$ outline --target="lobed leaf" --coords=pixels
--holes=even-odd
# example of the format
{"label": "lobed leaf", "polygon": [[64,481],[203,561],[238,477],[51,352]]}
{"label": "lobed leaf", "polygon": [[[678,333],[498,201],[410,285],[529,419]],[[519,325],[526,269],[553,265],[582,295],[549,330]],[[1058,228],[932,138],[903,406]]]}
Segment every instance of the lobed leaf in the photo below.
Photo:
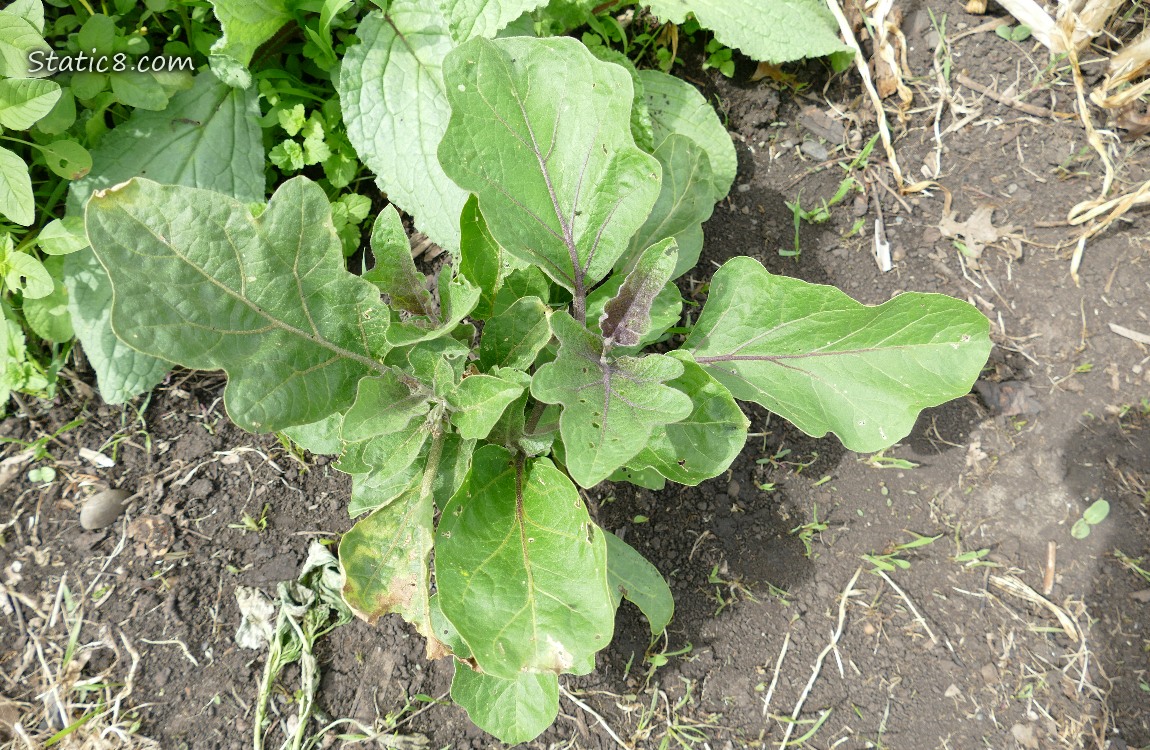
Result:
{"label": "lobed leaf", "polygon": [[548,460],[515,458],[503,447],[488,444],[475,452],[471,472],[443,511],[436,534],[436,579],[442,611],[458,630],[482,670],[493,677],[514,680],[524,671],[561,673],[581,664],[609,643],[613,629],[615,605],[607,582],[607,553],[603,534],[590,518],[573,483]]}
{"label": "lobed leaf", "polygon": [[114,291],[111,322],[116,335],[140,351],[195,369],[223,369],[230,375],[224,401],[233,421],[246,429],[267,431],[316,421],[351,405],[359,379],[385,370],[379,359],[386,351],[387,309],[379,304],[376,288],[346,271],[340,242],[331,221],[328,199],[316,184],[298,177],[281,185],[260,217],[254,219],[244,204],[210,191],[162,185],[140,179],[94,194],[87,207],[86,228],[94,251],[108,272]]}
{"label": "lobed leaf", "polygon": [[967,394],[991,351],[986,318],[968,303],[938,294],[905,293],[875,307],[862,305],[835,288],[770,274],[754,259],[739,257],[726,262],[713,277],[709,297],[684,349],[737,398],[762,404],[817,438],[832,430],[849,450],[873,452],[891,445],[909,433],[920,410]]}
{"label": "lobed leaf", "polygon": [[558,676],[551,673],[523,673],[512,679],[503,679],[475,671],[465,664],[457,662],[450,690],[452,699],[467,711],[469,717],[479,728],[506,743],[516,744],[533,740],[552,724],[558,715]]}
{"label": "lobed leaf", "polygon": [[125,403],[135,396],[150,390],[161,381],[171,368],[170,362],[141,352],[127,345],[112,331],[111,320],[113,290],[106,271],[91,250],[85,249],[64,257],[64,281],[69,294],[68,303],[71,322],[86,356],[96,373],[101,397],[109,404]]}
{"label": "lobed leaf", "polygon": [[563,312],[552,315],[553,330],[561,346],[556,360],[539,368],[532,382],[532,396],[543,402],[564,405],[560,421],[560,431],[566,451],[566,463],[573,479],[584,487],[594,486],[639,453],[656,427],[684,419],[692,410],[690,398],[664,383],[683,374],[683,363],[666,356],[654,354],[638,357],[628,356],[609,358],[604,355],[602,339],[578,324]]}
{"label": "lobed leaf", "polygon": [[476,195],[492,236],[509,253],[540,268],[550,277],[580,296],[605,276],[649,212],[658,192],[659,163],[636,147],[628,125],[632,89],[628,74],[619,66],[598,61],[577,40],[566,38],[543,39],[510,38],[497,40],[473,39],[447,55],[443,69],[452,115],[439,149],[440,164],[457,184]]}
{"label": "lobed leaf", "polygon": [[745,445],[749,423],[730,391],[691,359],[685,352],[677,351],[668,355],[682,361],[684,368],[683,375],[667,383],[690,397],[694,409],[684,420],[657,428],[637,456],[628,462],[627,468],[639,472],[651,470],[677,483],[693,486],[725,472]]}
{"label": "lobed leaf", "polygon": [[530,386],[531,377],[525,373],[515,369],[497,368],[490,374],[477,374],[466,377],[448,398],[453,411],[451,421],[464,439],[482,439],[487,437],[510,403],[514,401]]}
{"label": "lobed leaf", "polygon": [[[262,132],[258,125],[257,92],[229,88],[208,72],[197,76],[191,89],[174,94],[164,112],[134,111],[126,122],[106,134],[92,153],[94,171],[70,186],[67,214],[78,219],[91,192],[145,174],[159,182],[214,190],[248,203],[265,200],[264,154]],[[150,389],[161,380],[172,364],[132,349],[117,340],[110,327],[111,285],[106,271],[88,250],[79,250],[64,262],[64,279],[71,298],[69,309],[77,336],[96,375],[102,397],[109,403],[121,403]]]}

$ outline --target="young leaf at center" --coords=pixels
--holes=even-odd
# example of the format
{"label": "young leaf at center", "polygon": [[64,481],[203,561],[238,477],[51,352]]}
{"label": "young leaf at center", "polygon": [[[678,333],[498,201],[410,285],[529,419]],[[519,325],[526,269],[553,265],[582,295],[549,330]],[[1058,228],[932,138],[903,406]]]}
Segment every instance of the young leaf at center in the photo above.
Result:
{"label": "young leaf at center", "polygon": [[539,265],[549,277],[576,293],[577,306],[594,283],[605,276],[649,213],[659,190],[660,168],[656,160],[636,147],[628,125],[633,85],[623,68],[596,60],[578,40],[513,38],[492,41],[476,38],[454,50],[444,61],[444,78],[452,115],[439,150],[439,161],[455,183],[476,194],[492,235],[504,249],[525,261]]}
{"label": "young leaf at center", "polygon": [[583,487],[591,487],[606,478],[641,450],[656,427],[681,420],[692,412],[691,400],[686,394],[663,384],[683,374],[683,363],[664,355],[652,354],[639,357],[626,356],[615,358],[605,356],[602,339],[581,326],[564,312],[552,315],[553,330],[560,343],[558,358],[538,369],[532,384],[532,395],[542,402],[564,404],[559,426],[566,452],[567,466],[573,479]]}

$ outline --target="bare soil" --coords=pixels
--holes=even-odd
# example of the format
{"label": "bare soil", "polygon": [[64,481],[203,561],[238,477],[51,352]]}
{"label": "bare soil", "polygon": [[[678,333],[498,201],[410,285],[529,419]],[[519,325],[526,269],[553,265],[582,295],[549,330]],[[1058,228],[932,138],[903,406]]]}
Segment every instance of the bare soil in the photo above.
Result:
{"label": "bare soil", "polygon": [[[697,488],[670,487],[663,493],[607,484],[588,494],[593,514],[654,562],[670,581],[678,607],[666,639],[650,645],[646,622],[628,603],[620,612],[615,639],[590,677],[566,680],[560,718],[531,748],[778,747],[793,715],[792,746],[819,748],[1150,748],[1150,583],[1122,561],[1150,564],[1150,362],[1147,347],[1111,331],[1110,324],[1150,333],[1150,268],[1143,214],[1135,214],[1087,243],[1077,285],[1069,273],[1075,233],[1063,223],[1070,206],[1099,192],[1101,170],[1079,124],[1028,115],[958,86],[940,121],[942,140],[940,187],[903,197],[873,181],[864,201],[836,205],[827,224],[801,227],[801,256],[782,257],[795,243],[791,202],[800,194],[805,208],[833,195],[860,140],[849,131],[873,132],[854,84],[793,90],[723,79],[695,65],[685,74],[722,105],[741,157],[736,187],[708,224],[703,260],[683,281],[684,296],[701,305],[712,270],[736,254],[757,257],[773,271],[835,286],[871,305],[907,290],[939,292],[969,300],[989,316],[996,345],[978,392],[923,414],[912,435],[876,461],[844,450],[835,439],[813,440],[760,409],[748,407],[754,436],[728,473]],[[152,395],[120,410],[79,388],[0,423],[0,436],[30,442],[80,417],[84,423],[46,442],[47,455],[0,488],[0,579],[9,595],[0,622],[0,741],[23,748],[11,725],[22,716],[38,731],[66,726],[49,688],[89,683],[87,699],[116,698],[126,745],[111,730],[90,747],[143,746],[147,736],[163,748],[228,749],[248,746],[262,654],[235,646],[237,584],[273,590],[296,574],[312,539],[336,539],[351,523],[344,509],[350,483],[321,457],[301,462],[271,436],[250,436],[230,425],[221,406],[222,379],[178,373]],[[438,748],[496,747],[457,707],[413,698],[446,694],[452,666],[423,660],[421,639],[395,617],[373,626],[356,621],[321,640],[320,708]],[[1069,74],[1045,68],[1045,52],[989,33],[970,34],[952,45],[953,70],[1000,91],[1012,86],[1018,97],[1070,112]],[[919,9],[906,17],[916,103],[897,133],[897,157],[912,182],[936,157],[931,27]],[[1015,228],[972,265],[940,230],[946,191],[958,221],[992,205],[994,226]],[[123,487],[137,495],[124,517],[105,531],[83,532],[77,510],[94,487]],[[846,148],[801,125],[804,107],[847,114]],[[1116,147],[1120,186],[1146,180],[1145,146],[1135,143]],[[876,205],[882,210],[895,270],[880,274],[872,253]],[[953,2],[929,1],[952,35],[983,23]],[[1082,540],[1070,535],[1074,522],[1099,497],[1110,501],[1110,514]],[[69,674],[56,672],[77,612],[81,619]],[[56,468],[55,482],[33,485],[25,474],[36,465]],[[273,702],[282,711],[296,688],[291,672]],[[116,463],[104,468],[81,456],[81,447],[102,452]],[[266,530],[243,529],[243,515],[259,518],[266,505]],[[911,550],[897,548],[920,535],[938,539]],[[884,556],[895,568],[879,576],[874,558]]]}

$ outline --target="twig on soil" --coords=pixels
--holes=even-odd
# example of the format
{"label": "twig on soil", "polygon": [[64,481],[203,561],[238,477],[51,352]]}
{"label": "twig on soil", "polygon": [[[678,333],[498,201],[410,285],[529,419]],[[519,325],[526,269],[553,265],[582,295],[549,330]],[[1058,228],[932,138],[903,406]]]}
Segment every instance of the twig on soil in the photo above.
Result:
{"label": "twig on soil", "polygon": [[1056,542],[1052,541],[1048,541],[1046,565],[1043,582],[1043,595],[1049,597],[1053,588],[1055,577],[1057,546]]}
{"label": "twig on soil", "polygon": [[770,702],[776,687],[782,664],[789,647],[790,635],[790,630],[784,635],[784,641],[775,665],[771,681],[764,698],[763,709],[762,715],[767,716]]}
{"label": "twig on soil", "polygon": [[1145,334],[1110,322],[1109,327],[1112,332],[1119,335],[1141,344],[1150,345],[1150,335]]}
{"label": "twig on soil", "polygon": [[915,618],[922,626],[935,645],[939,645],[939,640],[931,630],[926,621],[904,591],[897,585],[881,570],[876,568],[875,571],[903,600],[906,604]]}
{"label": "twig on soil", "polygon": [[794,708],[779,747],[785,748],[797,723],[797,719],[809,694],[817,680],[826,657],[831,651],[835,649],[842,635],[845,624],[847,602],[854,592],[854,586],[862,571],[862,565],[856,570],[841,595],[838,614],[837,627],[832,636],[830,643],[819,653],[810,678]]}
{"label": "twig on soil", "polygon": [[1070,113],[1061,113],[1042,107],[1023,102],[1014,97],[1004,95],[992,88],[976,82],[961,72],[954,77],[959,84],[982,94],[995,101],[1028,114],[1039,117],[1061,119],[1069,119],[1075,116]]}
{"label": "twig on soil", "polygon": [[874,87],[867,62],[844,14],[838,0],[826,0],[826,4],[837,21],[842,37],[853,50],[855,64],[876,114],[876,120],[881,138],[891,170],[900,191],[904,186],[904,178],[896,157],[882,101]]}
{"label": "twig on soil", "polygon": [[183,641],[176,639],[172,639],[156,641],[141,638],[140,641],[151,645],[174,645],[179,646],[185,656],[195,667],[201,666],[191,653],[187,646]]}
{"label": "twig on soil", "polygon": [[596,720],[605,730],[608,734],[619,746],[625,750],[629,750],[629,746],[615,733],[603,717],[586,704],[573,695],[566,687],[560,684],[559,689],[561,694]]}
{"label": "twig on soil", "polygon": [[1080,640],[1080,635],[1073,622],[1065,611],[1036,592],[1031,587],[1012,576],[992,576],[989,579],[990,584],[1008,593],[1045,608],[1053,614],[1059,622],[1063,630],[1070,639],[1077,644]]}

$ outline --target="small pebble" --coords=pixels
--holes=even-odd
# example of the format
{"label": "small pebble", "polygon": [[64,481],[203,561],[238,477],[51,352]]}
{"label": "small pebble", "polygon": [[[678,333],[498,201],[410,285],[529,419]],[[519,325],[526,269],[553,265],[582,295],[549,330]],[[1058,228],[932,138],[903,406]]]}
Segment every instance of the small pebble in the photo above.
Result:
{"label": "small pebble", "polygon": [[819,161],[823,161],[827,159],[829,154],[826,148],[821,144],[813,140],[805,140],[800,147],[802,152],[809,157]]}
{"label": "small pebble", "polygon": [[90,496],[84,503],[80,512],[80,523],[83,528],[90,531],[102,529],[112,524],[124,510],[131,493],[122,489],[108,489]]}
{"label": "small pebble", "polygon": [[744,193],[748,192],[752,187],[748,184],[741,184],[737,186],[737,191],[740,193]]}

